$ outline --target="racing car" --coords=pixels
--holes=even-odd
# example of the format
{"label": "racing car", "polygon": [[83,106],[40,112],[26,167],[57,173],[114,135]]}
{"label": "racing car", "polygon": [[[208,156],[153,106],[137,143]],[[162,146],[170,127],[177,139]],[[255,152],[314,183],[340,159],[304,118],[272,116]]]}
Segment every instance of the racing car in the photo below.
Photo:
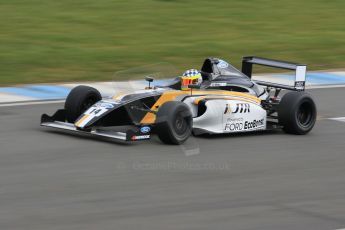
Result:
{"label": "racing car", "polygon": [[[152,86],[153,78],[147,76],[148,86],[141,90],[102,98],[100,92],[94,88],[82,85],[73,88],[67,97],[64,107],[51,116],[44,113],[41,117],[41,125],[49,127],[67,130],[73,132],[106,137],[124,141],[148,140],[155,133],[163,143],[177,145],[183,143],[192,135],[233,133],[250,132],[275,129],[281,129],[287,133],[301,135],[306,134],[311,131],[316,121],[317,111],[313,98],[305,91],[306,65],[251,56],[243,58],[241,72],[229,63],[219,58],[206,58],[200,71],[203,80],[201,84],[189,84],[187,90],[181,90],[181,79],[177,77],[168,84]],[[295,72],[294,85],[281,84],[252,80],[253,65],[258,65],[291,70]]]}

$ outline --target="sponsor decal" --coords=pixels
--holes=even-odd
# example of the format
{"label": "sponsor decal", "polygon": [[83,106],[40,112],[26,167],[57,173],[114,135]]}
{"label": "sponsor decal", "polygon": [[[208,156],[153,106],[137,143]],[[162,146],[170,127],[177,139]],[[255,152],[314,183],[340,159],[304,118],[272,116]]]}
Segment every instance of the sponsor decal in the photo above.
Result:
{"label": "sponsor decal", "polygon": [[149,139],[150,137],[150,135],[142,135],[138,136],[133,136],[132,135],[131,140],[135,141],[133,140],[140,140]]}
{"label": "sponsor decal", "polygon": [[113,105],[115,104],[119,104],[120,102],[121,101],[113,100],[102,100],[103,103],[109,103]]}
{"label": "sponsor decal", "polygon": [[227,131],[239,131],[243,130],[243,123],[241,122],[236,122],[232,123],[226,123],[224,130]]}
{"label": "sponsor decal", "polygon": [[296,81],[295,84],[295,88],[298,89],[303,89],[305,86],[305,82],[303,81]]}
{"label": "sponsor decal", "polygon": [[223,86],[227,86],[227,83],[221,82],[218,83],[216,82],[213,83],[212,82],[210,86],[213,87],[211,86],[216,87]]}
{"label": "sponsor decal", "polygon": [[114,105],[110,103],[104,102],[100,102],[96,104],[97,107],[106,108],[106,109],[110,109],[114,108]]}
{"label": "sponsor decal", "polygon": [[256,120],[250,121],[252,122],[246,121],[244,124],[244,130],[247,130],[259,128],[259,127],[264,126],[264,119],[259,119],[261,120]]}
{"label": "sponsor decal", "polygon": [[238,103],[237,102],[235,111],[232,112],[233,114],[238,113],[250,113],[250,104],[248,103]]}
{"label": "sponsor decal", "polygon": [[255,130],[264,127],[265,124],[264,119],[263,119],[248,121],[243,122],[243,119],[241,118],[237,118],[239,119],[228,119],[226,124],[225,125],[224,130],[227,131],[240,131]]}
{"label": "sponsor decal", "polygon": [[231,109],[229,104],[226,104],[225,110],[224,113],[225,114],[231,113]]}
{"label": "sponsor decal", "polygon": [[243,122],[244,119],[242,118],[228,118],[227,120],[228,124],[230,122]]}
{"label": "sponsor decal", "polygon": [[140,128],[141,133],[145,134],[150,132],[151,130],[152,129],[148,126],[144,126]]}
{"label": "sponsor decal", "polygon": [[234,114],[239,113],[250,113],[250,104],[248,103],[238,103],[236,104],[236,108],[233,112],[231,109],[230,105],[228,104],[226,104],[224,112],[224,114],[228,114],[230,113]]}
{"label": "sponsor decal", "polygon": [[217,65],[218,67],[224,69],[228,67],[230,65],[228,63],[223,60],[219,60],[219,63]]}
{"label": "sponsor decal", "polygon": [[93,108],[90,112],[89,110],[89,115],[91,115],[98,116],[96,115],[103,111],[102,109]]}

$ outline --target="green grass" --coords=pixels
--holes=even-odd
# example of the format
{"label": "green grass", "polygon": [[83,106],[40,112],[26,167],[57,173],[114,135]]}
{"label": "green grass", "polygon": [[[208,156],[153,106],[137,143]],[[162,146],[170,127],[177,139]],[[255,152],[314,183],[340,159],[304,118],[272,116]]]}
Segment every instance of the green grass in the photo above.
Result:
{"label": "green grass", "polygon": [[78,81],[91,80],[96,81],[113,79],[114,72],[135,66],[163,62],[171,63],[181,70],[192,67],[199,68],[204,57],[211,56],[223,57],[239,67],[242,56],[252,54],[265,57],[307,63],[310,69],[319,69],[340,68],[345,66],[345,0],[326,0],[219,0],[215,1],[207,0],[63,0],[0,0],[0,85],[24,83]]}

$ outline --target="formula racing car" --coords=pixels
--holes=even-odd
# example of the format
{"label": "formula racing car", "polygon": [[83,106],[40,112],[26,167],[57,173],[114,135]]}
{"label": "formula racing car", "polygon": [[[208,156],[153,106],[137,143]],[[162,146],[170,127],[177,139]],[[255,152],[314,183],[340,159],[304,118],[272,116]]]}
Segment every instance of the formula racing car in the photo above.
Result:
{"label": "formula racing car", "polygon": [[[311,131],[316,121],[317,112],[315,104],[311,96],[305,92],[306,65],[292,63],[250,56],[242,59],[242,71],[238,70],[226,61],[216,58],[207,58],[204,62],[200,71],[202,78],[202,84],[196,84],[192,81],[188,82],[187,89],[181,90],[181,84],[186,84],[178,77],[168,84],[152,86],[153,78],[147,76],[148,85],[145,89],[124,94],[119,93],[111,97],[102,97],[99,91],[94,88],[82,85],[74,88],[69,94],[65,102],[64,108],[57,111],[54,115],[50,116],[43,114],[41,118],[41,125],[86,134],[106,137],[126,141],[149,140],[152,134],[156,134],[162,142],[169,144],[182,144],[192,135],[234,133],[276,129],[283,129],[286,133],[302,135]],[[258,65],[286,69],[295,71],[294,85],[281,84],[252,80],[253,65]]]}

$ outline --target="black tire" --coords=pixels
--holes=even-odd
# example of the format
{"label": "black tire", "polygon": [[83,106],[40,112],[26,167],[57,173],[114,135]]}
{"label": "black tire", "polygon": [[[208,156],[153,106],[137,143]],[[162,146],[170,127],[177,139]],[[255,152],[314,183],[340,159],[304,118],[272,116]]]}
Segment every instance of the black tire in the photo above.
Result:
{"label": "black tire", "polygon": [[283,126],[283,130],[287,133],[293,134],[302,135],[306,134],[311,131],[315,124],[317,116],[316,106],[312,97],[308,94],[304,92],[287,92],[282,98],[278,108],[278,115],[279,123]]}
{"label": "black tire", "polygon": [[67,98],[65,102],[66,117],[68,122],[73,123],[74,123],[77,118],[84,112],[93,105],[93,104],[102,99],[101,95],[97,89],[87,86],[80,85],[72,89]]}
{"label": "black tire", "polygon": [[170,101],[172,102],[167,102],[162,105],[159,109],[156,115],[156,122],[155,131],[158,135],[159,139],[166,144],[171,144],[178,145],[184,143],[188,139],[192,132],[192,123],[193,121],[192,114],[189,108],[185,103],[177,101]]}

